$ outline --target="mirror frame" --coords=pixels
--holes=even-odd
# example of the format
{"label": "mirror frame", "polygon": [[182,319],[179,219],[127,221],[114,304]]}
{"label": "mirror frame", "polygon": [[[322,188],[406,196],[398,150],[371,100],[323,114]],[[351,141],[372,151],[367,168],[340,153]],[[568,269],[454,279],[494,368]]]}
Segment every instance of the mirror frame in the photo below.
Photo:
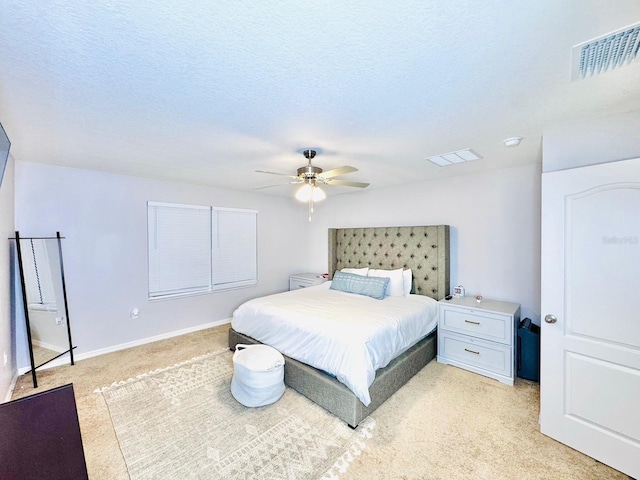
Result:
{"label": "mirror frame", "polygon": [[[71,333],[70,320],[68,308],[64,269],[62,251],[62,245],[61,241],[64,237],[60,237],[60,232],[56,232],[56,237],[21,237],[18,231],[15,232],[16,249],[17,253],[24,310],[27,336],[31,369],[28,373],[31,373],[34,387],[37,388],[37,382],[36,369],[68,353],[70,356],[70,364],[74,366],[74,360],[73,351],[77,346],[73,346]],[[31,334],[31,327],[25,281],[23,260],[20,240],[57,240],[62,288],[67,328],[68,345],[69,349],[38,365],[35,364],[32,339]]]}

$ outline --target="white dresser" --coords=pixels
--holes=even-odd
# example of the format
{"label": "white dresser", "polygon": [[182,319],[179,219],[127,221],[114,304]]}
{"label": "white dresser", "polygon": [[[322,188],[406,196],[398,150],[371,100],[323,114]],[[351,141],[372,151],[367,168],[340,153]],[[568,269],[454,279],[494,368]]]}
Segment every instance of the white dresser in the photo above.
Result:
{"label": "white dresser", "polygon": [[438,362],[457,366],[498,380],[503,383],[513,385],[516,372],[515,363],[517,342],[515,338],[520,317],[520,304],[484,299],[478,304],[474,296],[439,301],[438,340]]}
{"label": "white dresser", "polygon": [[320,274],[316,273],[297,273],[299,274],[294,274],[289,277],[289,290],[295,290],[321,284],[328,280]]}

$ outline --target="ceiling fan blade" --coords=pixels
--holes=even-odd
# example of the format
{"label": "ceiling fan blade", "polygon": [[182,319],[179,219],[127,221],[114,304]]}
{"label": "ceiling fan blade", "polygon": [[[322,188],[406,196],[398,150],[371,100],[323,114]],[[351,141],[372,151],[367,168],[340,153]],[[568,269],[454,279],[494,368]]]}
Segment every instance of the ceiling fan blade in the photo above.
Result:
{"label": "ceiling fan blade", "polygon": [[283,173],[267,171],[260,170],[256,170],[257,173],[263,173],[275,175],[284,176],[291,178],[297,179],[299,177],[297,176]]}
{"label": "ceiling fan blade", "polygon": [[370,183],[356,182],[348,181],[336,179],[327,179],[324,183],[329,185],[342,186],[354,187],[361,188],[365,188],[370,185],[368,184]]}
{"label": "ceiling fan blade", "polygon": [[327,179],[338,176],[358,171],[358,169],[354,167],[350,166],[345,166],[322,172],[320,175],[321,178]]}
{"label": "ceiling fan blade", "polygon": [[254,190],[264,189],[269,188],[275,187],[288,185],[297,184],[303,183],[302,180],[301,180],[289,182],[282,184],[278,184],[270,185],[259,187],[255,187]]}

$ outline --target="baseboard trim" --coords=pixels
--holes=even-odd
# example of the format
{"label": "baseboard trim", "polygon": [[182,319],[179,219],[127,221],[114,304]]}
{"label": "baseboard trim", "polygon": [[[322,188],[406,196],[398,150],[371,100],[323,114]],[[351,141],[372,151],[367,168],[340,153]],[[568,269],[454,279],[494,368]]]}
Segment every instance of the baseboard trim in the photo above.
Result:
{"label": "baseboard trim", "polygon": [[[187,334],[230,323],[232,318],[220,320],[162,334],[108,347],[78,354],[74,354],[74,361],[78,361],[143,345]],[[44,370],[55,367],[69,364],[69,356],[67,354],[39,368],[38,371]],[[22,375],[30,371],[30,366],[18,368],[18,375]]]}
{"label": "baseboard trim", "polygon": [[11,381],[9,385],[9,387],[5,397],[4,401],[0,402],[1,403],[5,403],[10,401],[12,397],[13,392],[14,392],[17,381],[19,377],[19,373],[16,370]]}

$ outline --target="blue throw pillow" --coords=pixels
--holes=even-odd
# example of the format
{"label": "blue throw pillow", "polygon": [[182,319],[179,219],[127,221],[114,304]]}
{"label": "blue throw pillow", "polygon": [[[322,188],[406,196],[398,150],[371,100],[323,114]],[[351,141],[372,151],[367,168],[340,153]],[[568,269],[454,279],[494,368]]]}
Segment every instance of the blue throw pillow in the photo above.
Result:
{"label": "blue throw pillow", "polygon": [[360,275],[347,273],[336,271],[333,278],[330,288],[335,290],[368,296],[377,299],[384,299],[387,286],[390,280],[388,277],[367,277]]}

